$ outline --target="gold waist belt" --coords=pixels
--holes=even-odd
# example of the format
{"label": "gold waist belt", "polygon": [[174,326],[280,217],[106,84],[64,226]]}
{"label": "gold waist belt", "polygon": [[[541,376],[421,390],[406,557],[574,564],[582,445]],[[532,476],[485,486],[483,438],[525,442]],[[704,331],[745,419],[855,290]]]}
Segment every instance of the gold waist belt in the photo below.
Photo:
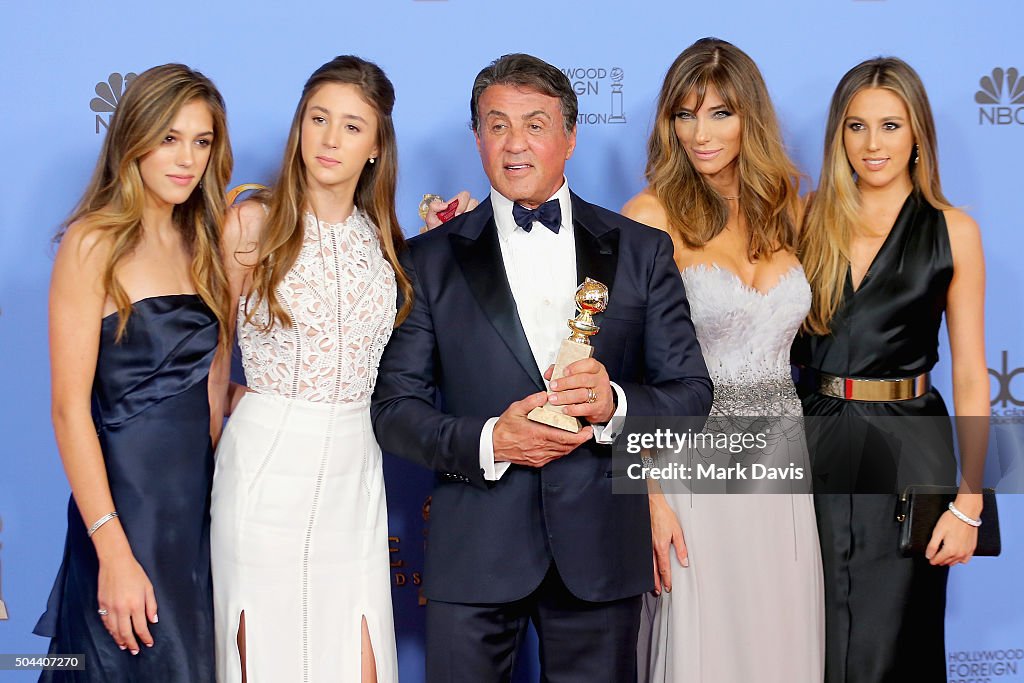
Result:
{"label": "gold waist belt", "polygon": [[821,394],[836,398],[855,401],[902,401],[920,397],[929,391],[930,387],[929,373],[924,373],[914,377],[895,379],[871,379],[839,377],[823,373],[818,373],[818,389]]}

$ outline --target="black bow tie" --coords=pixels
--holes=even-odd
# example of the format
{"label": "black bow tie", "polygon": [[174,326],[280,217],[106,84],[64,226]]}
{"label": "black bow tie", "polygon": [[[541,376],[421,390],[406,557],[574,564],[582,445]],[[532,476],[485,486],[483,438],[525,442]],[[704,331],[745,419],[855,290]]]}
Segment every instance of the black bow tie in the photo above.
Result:
{"label": "black bow tie", "polygon": [[555,234],[559,232],[561,221],[561,213],[559,201],[554,198],[533,209],[528,209],[515,202],[513,206],[513,217],[516,224],[523,228],[524,232],[530,232],[534,221],[540,222]]}

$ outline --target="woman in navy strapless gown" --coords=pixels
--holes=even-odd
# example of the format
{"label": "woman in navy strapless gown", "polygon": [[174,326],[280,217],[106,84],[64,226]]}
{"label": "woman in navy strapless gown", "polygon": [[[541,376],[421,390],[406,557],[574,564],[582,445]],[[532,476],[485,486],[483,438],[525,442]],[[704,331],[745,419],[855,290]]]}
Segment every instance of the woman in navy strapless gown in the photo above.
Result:
{"label": "woman in navy strapless gown", "polygon": [[50,331],[55,435],[72,491],[64,557],[45,612],[34,631],[51,638],[50,653],[84,655],[84,671],[44,672],[40,680],[106,682],[205,682],[214,680],[212,593],[209,554],[209,497],[212,475],[211,413],[206,381],[217,347],[225,342],[224,326],[226,281],[219,257],[219,231],[231,161],[222,99],[208,78],[181,65],[166,65],[145,71],[128,86],[110,125],[93,180],[62,233],[51,284]]}

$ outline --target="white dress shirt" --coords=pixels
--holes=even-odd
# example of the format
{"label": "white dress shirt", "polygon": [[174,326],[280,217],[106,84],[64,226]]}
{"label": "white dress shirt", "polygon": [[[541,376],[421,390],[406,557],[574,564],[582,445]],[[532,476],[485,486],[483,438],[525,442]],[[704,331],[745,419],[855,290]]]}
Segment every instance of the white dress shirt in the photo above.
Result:
{"label": "white dress shirt", "polygon": [[[566,321],[576,316],[575,293],[578,286],[571,200],[567,181],[551,198],[559,201],[561,212],[561,226],[557,234],[537,221],[528,233],[515,223],[513,216],[513,202],[491,188],[490,195],[505,272],[517,307],[518,315],[539,371],[542,375],[555,361],[561,342],[571,334]],[[493,430],[499,417],[492,417],[484,425],[480,439],[480,464],[485,480],[498,480],[508,468],[511,463],[494,461]],[[626,414],[626,398],[620,387],[612,381],[617,398],[617,410],[607,425],[592,425],[597,443],[612,443]]]}

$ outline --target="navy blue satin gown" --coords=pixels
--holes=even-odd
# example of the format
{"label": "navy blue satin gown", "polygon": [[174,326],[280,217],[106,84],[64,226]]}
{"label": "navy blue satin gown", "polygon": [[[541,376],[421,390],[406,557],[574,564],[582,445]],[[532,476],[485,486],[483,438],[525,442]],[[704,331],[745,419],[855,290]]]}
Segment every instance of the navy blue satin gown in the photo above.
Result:
{"label": "navy blue satin gown", "polygon": [[155,644],[134,656],[116,646],[97,613],[98,559],[74,500],[68,506],[68,529],[63,561],[46,608],[34,632],[52,638],[49,652],[84,654],[85,672],[44,672],[40,681],[181,683],[214,681],[213,618],[209,547],[209,499],[213,470],[207,378],[217,342],[218,326],[214,314],[197,295],[165,295],[137,301],[120,344],[114,342],[118,319],[117,313],[103,319],[93,394],[93,413],[113,499],[132,550],[154,586],[160,623],[148,625]]}

